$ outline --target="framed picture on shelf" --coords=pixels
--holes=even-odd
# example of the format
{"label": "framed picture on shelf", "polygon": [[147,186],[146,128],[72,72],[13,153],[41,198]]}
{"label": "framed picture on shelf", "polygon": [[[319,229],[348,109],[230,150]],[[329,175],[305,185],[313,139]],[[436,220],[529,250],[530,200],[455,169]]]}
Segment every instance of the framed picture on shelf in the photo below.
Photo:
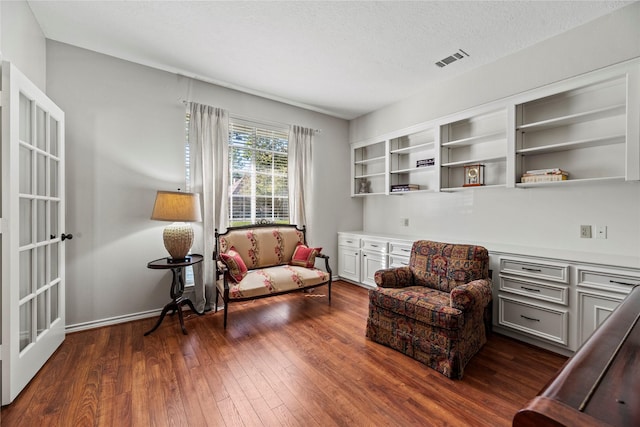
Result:
{"label": "framed picture on shelf", "polygon": [[464,182],[463,187],[478,186],[484,185],[484,164],[473,164],[464,166]]}

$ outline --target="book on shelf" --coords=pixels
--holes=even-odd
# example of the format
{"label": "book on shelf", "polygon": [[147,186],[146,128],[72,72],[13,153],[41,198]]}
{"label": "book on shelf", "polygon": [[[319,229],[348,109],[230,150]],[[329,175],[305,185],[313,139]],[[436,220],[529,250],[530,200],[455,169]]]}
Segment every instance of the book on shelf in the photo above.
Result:
{"label": "book on shelf", "polygon": [[557,175],[567,175],[568,177],[568,172],[561,170],[563,169],[557,168],[548,168],[550,169],[545,169],[531,170],[527,171],[522,175],[525,176],[536,176]]}
{"label": "book on shelf", "polygon": [[533,183],[550,182],[554,182],[568,180],[568,174],[550,174],[546,175],[539,175],[521,176],[521,183]]}
{"label": "book on shelf", "polygon": [[420,189],[420,186],[416,184],[400,184],[396,185],[391,185],[391,192],[398,192],[415,191]]}

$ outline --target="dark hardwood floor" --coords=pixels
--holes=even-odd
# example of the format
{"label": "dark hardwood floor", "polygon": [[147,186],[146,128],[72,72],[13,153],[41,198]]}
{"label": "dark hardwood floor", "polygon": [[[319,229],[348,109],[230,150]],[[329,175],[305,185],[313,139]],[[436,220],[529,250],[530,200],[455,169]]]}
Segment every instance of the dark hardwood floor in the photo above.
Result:
{"label": "dark hardwood floor", "polygon": [[461,381],[454,381],[397,352],[366,339],[367,290],[338,280],[334,283],[331,307],[327,303],[324,287],[307,294],[299,293],[230,305],[228,330],[222,329],[222,312],[187,316],[186,325],[189,335],[182,335],[176,316],[167,317],[158,330],[146,338],[142,334],[153,326],[155,318],[70,334],[59,349],[13,403],[3,408],[0,417],[3,426],[282,426],[508,426],[517,410],[537,393],[562,365],[567,358],[494,334],[469,364]]}

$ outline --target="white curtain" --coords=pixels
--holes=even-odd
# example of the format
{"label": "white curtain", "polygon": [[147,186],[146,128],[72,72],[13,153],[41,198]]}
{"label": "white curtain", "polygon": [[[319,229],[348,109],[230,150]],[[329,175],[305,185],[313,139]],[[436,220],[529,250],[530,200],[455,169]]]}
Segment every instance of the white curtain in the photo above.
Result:
{"label": "white curtain", "polygon": [[227,229],[228,219],[228,143],[229,134],[228,115],[226,110],[191,102],[190,107],[190,116],[189,139],[191,162],[191,191],[202,194],[203,210],[202,239],[198,239],[192,252],[204,254],[204,261],[196,266],[194,270],[196,300],[195,305],[198,310],[209,309],[211,304],[215,299],[215,273],[214,262],[212,258],[215,244],[215,238],[214,233],[216,228],[221,232]]}
{"label": "white curtain", "polygon": [[289,215],[291,224],[296,224],[300,226],[307,225],[307,217],[306,212],[310,209],[309,205],[311,182],[311,149],[315,130],[296,126],[292,126],[289,133],[288,150],[288,175],[289,197]]}

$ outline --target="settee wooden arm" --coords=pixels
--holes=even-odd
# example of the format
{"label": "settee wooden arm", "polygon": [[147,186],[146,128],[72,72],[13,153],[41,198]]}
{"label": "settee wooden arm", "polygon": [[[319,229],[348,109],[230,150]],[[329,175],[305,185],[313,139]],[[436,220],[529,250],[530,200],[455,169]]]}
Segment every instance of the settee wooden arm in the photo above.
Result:
{"label": "settee wooden arm", "polygon": [[377,286],[387,288],[401,288],[415,285],[414,284],[413,274],[409,266],[403,266],[401,267],[389,268],[376,271],[374,275],[374,279]]}
{"label": "settee wooden arm", "polygon": [[470,312],[476,310],[481,310],[488,306],[492,299],[492,287],[490,279],[479,279],[474,281],[458,286],[451,290],[450,294],[451,302],[451,307],[458,309],[464,312]]}
{"label": "settee wooden arm", "polygon": [[324,259],[325,263],[325,268],[328,273],[329,273],[330,277],[332,277],[332,271],[329,264],[329,258],[331,258],[327,255],[322,253],[316,255],[316,258],[320,258]]}

